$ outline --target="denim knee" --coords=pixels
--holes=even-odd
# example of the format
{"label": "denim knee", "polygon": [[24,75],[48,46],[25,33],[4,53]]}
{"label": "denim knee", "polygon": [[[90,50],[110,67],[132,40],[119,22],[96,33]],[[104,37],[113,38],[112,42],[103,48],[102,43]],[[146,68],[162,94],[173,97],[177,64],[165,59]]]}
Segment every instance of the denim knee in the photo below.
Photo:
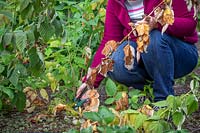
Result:
{"label": "denim knee", "polygon": [[[126,41],[124,42],[123,42],[111,56],[111,57],[114,61],[113,70],[113,72],[108,72],[108,76],[112,79],[118,82],[126,85],[127,86],[131,86],[136,88],[141,89],[145,82],[145,79],[141,73],[142,70],[139,69],[137,65],[136,58],[135,56],[133,66],[134,67],[130,70],[129,70],[123,65],[125,64],[124,57],[124,53],[123,49],[128,43],[136,49],[137,47],[136,43],[131,41],[130,42]],[[134,51],[136,52],[136,50]],[[136,53],[134,54],[136,55]]]}

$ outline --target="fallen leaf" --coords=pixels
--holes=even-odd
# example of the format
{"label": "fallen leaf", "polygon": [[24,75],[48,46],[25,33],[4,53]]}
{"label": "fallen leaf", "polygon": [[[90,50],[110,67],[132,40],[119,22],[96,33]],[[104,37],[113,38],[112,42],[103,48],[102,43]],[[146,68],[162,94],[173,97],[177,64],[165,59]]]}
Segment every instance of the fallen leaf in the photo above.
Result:
{"label": "fallen leaf", "polygon": [[62,111],[66,110],[66,105],[62,104],[59,104],[55,106],[53,110],[54,117],[55,116],[56,116],[57,113]]}
{"label": "fallen leaf", "polygon": [[80,130],[87,128],[92,127],[92,131],[95,132],[97,131],[97,128],[98,122],[92,122],[89,120],[87,120],[83,123],[82,124]]}
{"label": "fallen leaf", "polygon": [[46,90],[44,89],[40,89],[40,93],[43,99],[46,99],[44,100],[49,101],[49,96]]}

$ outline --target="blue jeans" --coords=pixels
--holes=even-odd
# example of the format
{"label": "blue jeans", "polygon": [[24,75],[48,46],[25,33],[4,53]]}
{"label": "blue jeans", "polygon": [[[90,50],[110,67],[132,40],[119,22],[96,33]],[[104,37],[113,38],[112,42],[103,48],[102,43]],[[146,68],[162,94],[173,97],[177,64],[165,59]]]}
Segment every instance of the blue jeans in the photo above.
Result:
{"label": "blue jeans", "polygon": [[[161,32],[157,30],[153,30],[150,34],[150,43],[147,49],[147,53],[142,53],[140,61],[138,63],[135,57],[133,69],[129,70],[124,67],[124,53],[123,48],[129,43],[127,41],[123,42],[111,56],[114,61],[113,72],[108,72],[108,76],[112,79],[127,86],[131,86],[137,89],[143,89],[144,85],[147,84],[147,80],[153,80],[153,85],[152,85],[155,98],[154,101],[158,101],[165,100],[168,95],[174,95],[173,84],[174,86],[174,79],[182,77],[190,73],[194,69],[197,64],[198,60],[198,54],[196,46],[193,44],[188,43],[174,37],[170,36],[166,34],[161,35]],[[130,40],[129,44],[136,49],[138,45],[134,42]]]}

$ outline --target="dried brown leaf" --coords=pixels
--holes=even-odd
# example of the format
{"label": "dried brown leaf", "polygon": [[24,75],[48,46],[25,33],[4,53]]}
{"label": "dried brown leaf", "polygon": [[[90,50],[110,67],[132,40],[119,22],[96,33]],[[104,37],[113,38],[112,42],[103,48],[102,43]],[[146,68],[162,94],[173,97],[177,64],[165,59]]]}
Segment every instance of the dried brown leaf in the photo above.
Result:
{"label": "dried brown leaf", "polygon": [[62,104],[59,104],[55,106],[53,110],[54,117],[55,116],[56,116],[57,113],[62,111],[66,110],[66,105]]}
{"label": "dried brown leaf", "polygon": [[109,71],[113,71],[114,60],[113,60],[109,58],[104,58],[102,61],[102,63],[100,69],[100,74],[104,76],[105,78],[107,76],[107,72]]}
{"label": "dried brown leaf", "polygon": [[116,105],[115,110],[117,111],[124,110],[128,108],[128,96],[126,92],[122,92],[122,98],[120,98],[117,102],[116,100]]}
{"label": "dried brown leaf", "polygon": [[99,105],[100,103],[99,99],[99,95],[98,91],[94,89],[92,89],[88,90],[85,94],[87,98],[88,97],[89,100],[87,101],[90,101],[86,104],[85,104],[83,112],[87,111],[98,112]]}
{"label": "dried brown leaf", "polygon": [[135,50],[132,46],[128,44],[128,45],[125,46],[123,50],[124,50],[124,59],[125,63],[124,66],[129,70],[133,69],[134,60],[135,56]]}
{"label": "dried brown leaf", "polygon": [[102,54],[106,56],[106,57],[110,55],[112,52],[116,50],[118,45],[116,41],[112,40],[108,41],[105,45],[103,51],[102,49]]}
{"label": "dried brown leaf", "polygon": [[87,81],[86,82],[88,86],[92,89],[94,86],[95,80],[96,82],[96,77],[98,73],[98,68],[95,68],[91,69],[91,75],[89,76]]}

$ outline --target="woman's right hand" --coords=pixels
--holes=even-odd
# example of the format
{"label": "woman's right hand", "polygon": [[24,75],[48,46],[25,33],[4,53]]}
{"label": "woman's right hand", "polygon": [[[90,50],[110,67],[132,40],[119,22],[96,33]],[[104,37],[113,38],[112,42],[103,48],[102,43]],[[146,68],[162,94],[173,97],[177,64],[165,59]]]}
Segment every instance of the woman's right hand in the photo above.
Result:
{"label": "woman's right hand", "polygon": [[[86,76],[84,76],[82,80],[84,83],[83,82],[77,90],[76,95],[76,100],[77,98],[82,100],[87,98],[88,97],[84,94],[82,94],[84,90],[85,88],[86,90],[87,84],[85,83],[85,79],[86,81],[91,75],[91,68],[89,68]],[[82,95],[82,96],[81,97],[81,95]]]}
{"label": "woman's right hand", "polygon": [[[76,99],[81,99],[79,100],[87,99],[87,96],[84,94],[82,94],[84,90],[85,88],[86,90],[87,84],[86,83],[82,83],[81,85],[77,90],[76,95]],[[81,97],[81,95],[82,95],[82,96]]]}

